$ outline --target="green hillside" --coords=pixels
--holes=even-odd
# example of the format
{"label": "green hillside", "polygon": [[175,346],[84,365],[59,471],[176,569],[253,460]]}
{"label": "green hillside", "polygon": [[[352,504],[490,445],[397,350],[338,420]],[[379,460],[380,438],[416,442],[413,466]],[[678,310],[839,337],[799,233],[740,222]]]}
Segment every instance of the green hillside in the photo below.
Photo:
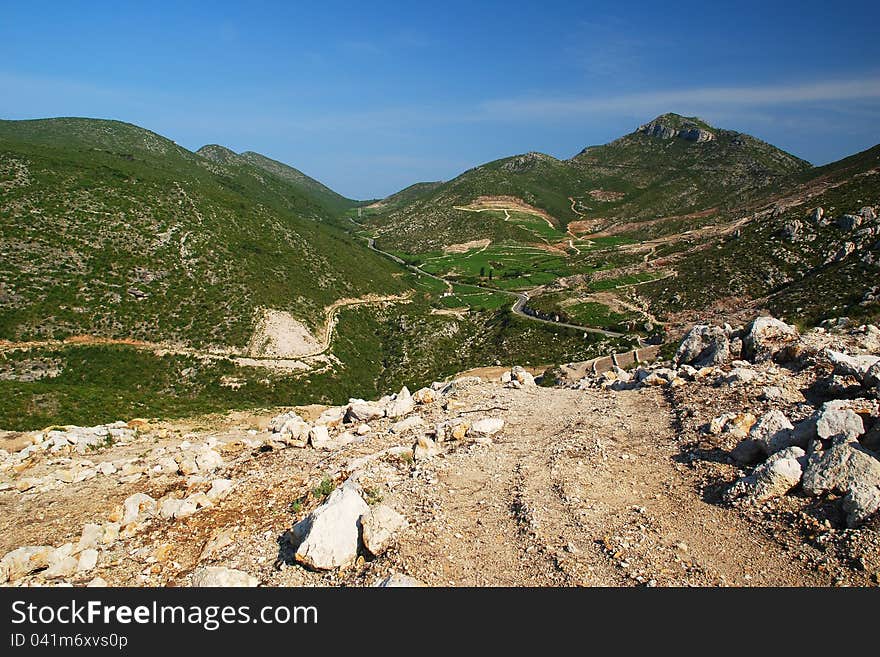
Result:
{"label": "green hillside", "polygon": [[[769,203],[739,230],[718,240],[713,239],[674,260],[676,278],[640,286],[640,293],[650,299],[654,308],[665,316],[684,310],[706,308],[719,300],[734,297],[742,304],[753,300],[787,319],[809,326],[827,319],[846,316],[854,320],[877,322],[880,318],[880,197],[880,149],[879,145],[860,153],[801,175],[801,183],[792,186]],[[822,217],[818,217],[817,208],[822,208]]]}
{"label": "green hillside", "polygon": [[342,214],[347,210],[358,205],[358,202],[344,197],[323,184],[290,166],[251,151],[247,151],[239,154],[219,145],[207,145],[198,150],[197,154],[224,165],[240,168],[267,183],[263,172],[269,173],[272,177],[284,182],[287,190],[293,191],[298,195],[308,199],[334,217]]}
{"label": "green hillside", "polygon": [[408,287],[397,266],[365,248],[362,242],[325,222],[335,216],[329,206],[346,204],[296,180],[285,170],[267,171],[265,158],[222,158],[220,148],[209,158],[188,151],[152,132],[121,122],[86,119],[52,119],[29,121],[0,121],[0,226],[3,256],[0,262],[0,339],[60,338],[79,333],[154,341],[169,340],[195,345],[243,346],[250,336],[255,310],[262,306],[289,311],[313,328],[323,320],[323,308],[339,298],[375,293],[399,293]]}
{"label": "green hillside", "polygon": [[[621,222],[641,222],[702,211],[731,208],[776,189],[788,177],[808,169],[809,164],[753,137],[735,132],[716,129],[696,119],[667,114],[606,145],[587,148],[571,159],[563,161],[537,152],[501,159],[475,168],[440,186],[420,188],[407,194],[403,203],[396,199],[379,207],[369,216],[379,244],[401,252],[426,253],[446,245],[487,238],[493,241],[535,242],[533,233],[505,220],[504,215],[461,210],[482,198],[510,197],[548,215],[562,237],[571,221],[586,222],[585,232],[598,232]],[[653,223],[629,228],[629,234],[662,235],[665,225]]]}
{"label": "green hillside", "polygon": [[[555,363],[601,355],[626,343],[513,317],[510,298],[460,287],[455,290],[476,309],[466,314],[435,314],[460,297],[443,297],[444,283],[416,274],[368,248],[363,239],[343,230],[342,215],[359,205],[301,177],[298,171],[254,154],[239,155],[220,146],[207,146],[195,154],[152,132],[125,123],[86,119],[52,119],[33,121],[0,121],[0,400],[0,429],[24,429],[71,423],[89,424],[134,416],[169,417],[212,411],[318,402],[341,403],[351,396],[373,398],[403,384],[416,388],[463,369],[498,362]],[[324,325],[324,308],[341,298],[409,293],[409,303],[383,306],[365,305],[340,311],[327,364],[297,371],[239,364],[231,358],[205,357],[205,348],[230,347],[239,352],[252,336],[256,311],[263,307],[288,311],[314,331]],[[168,353],[134,345],[62,344],[10,347],[1,343],[61,339],[75,335],[169,343],[189,348]]]}

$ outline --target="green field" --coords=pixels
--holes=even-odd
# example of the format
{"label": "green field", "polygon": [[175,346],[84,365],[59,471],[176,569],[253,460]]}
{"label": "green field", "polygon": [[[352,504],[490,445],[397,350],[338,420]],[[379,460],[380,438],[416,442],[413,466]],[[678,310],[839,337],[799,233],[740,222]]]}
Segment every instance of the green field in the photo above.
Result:
{"label": "green field", "polygon": [[623,332],[630,331],[629,324],[639,321],[639,316],[634,313],[620,313],[612,311],[607,305],[593,301],[583,301],[576,303],[568,303],[568,294],[564,292],[550,292],[531,298],[528,303],[528,307],[547,315],[557,315],[561,321],[568,323]]}
{"label": "green field", "polygon": [[549,253],[541,248],[509,244],[492,245],[485,249],[473,249],[465,253],[457,254],[428,253],[415,256],[421,263],[421,267],[424,271],[446,277],[502,289],[525,289],[549,282],[560,276],[566,276],[569,272],[565,258]]}
{"label": "green field", "polygon": [[514,297],[508,294],[487,292],[486,290],[468,285],[454,284],[452,294],[441,298],[439,303],[446,308],[470,308],[476,310],[493,310],[513,304]]}

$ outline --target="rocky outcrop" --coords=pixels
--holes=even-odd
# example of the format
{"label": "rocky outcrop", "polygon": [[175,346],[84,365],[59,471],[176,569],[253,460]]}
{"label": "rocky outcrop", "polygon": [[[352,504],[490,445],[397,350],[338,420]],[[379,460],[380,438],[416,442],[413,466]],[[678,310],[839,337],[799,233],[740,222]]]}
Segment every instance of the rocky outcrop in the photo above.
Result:
{"label": "rocky outcrop", "polygon": [[715,134],[693,123],[686,122],[680,127],[675,127],[661,118],[641,126],[637,132],[662,139],[669,139],[678,138],[694,142],[701,143],[711,141],[715,139]]}
{"label": "rocky outcrop", "polygon": [[513,366],[510,371],[502,374],[501,381],[506,387],[515,388],[520,388],[524,386],[531,386],[535,385],[535,379],[533,375],[520,366]]}
{"label": "rocky outcrop", "polygon": [[835,351],[827,348],[824,353],[838,374],[853,376],[866,385],[876,385],[876,379],[880,371],[880,356],[876,356],[872,354],[865,354],[853,356],[840,352]]}
{"label": "rocky outcrop", "polygon": [[722,364],[730,358],[730,345],[727,333],[722,328],[705,325],[697,325],[690,330],[680,344],[673,360],[674,364],[679,365],[685,364],[700,367]]}
{"label": "rocky outcrop", "polygon": [[15,580],[30,573],[47,567],[54,550],[53,546],[25,546],[13,550],[5,555],[0,562],[0,584]]}
{"label": "rocky outcrop", "polygon": [[797,341],[798,333],[794,327],[772,317],[759,317],[749,324],[743,338],[743,358],[753,362],[761,362],[770,360],[788,346]]}
{"label": "rocky outcrop", "polygon": [[387,407],[386,412],[387,417],[392,418],[397,418],[408,414],[413,411],[415,405],[415,401],[412,397],[408,388],[404,386]]}
{"label": "rocky outcrop", "polygon": [[749,439],[753,441],[758,445],[765,455],[771,455],[792,445],[794,427],[782,412],[778,410],[772,410],[760,418],[750,430]]}
{"label": "rocky outcrop", "polygon": [[827,492],[837,492],[846,496],[843,505],[846,512],[848,526],[855,527],[880,509],[880,461],[877,456],[860,445],[842,438],[825,452],[820,452],[811,456],[803,477],[803,491],[810,495],[820,495]]}
{"label": "rocky outcrop", "polygon": [[321,570],[329,570],[347,565],[356,558],[359,541],[358,519],[370,510],[357,491],[347,486],[342,486],[331,493],[326,502],[317,508],[306,518],[295,525],[292,532],[295,539],[301,538],[295,554],[296,561],[310,568]]}
{"label": "rocky outcrop", "polygon": [[763,463],[757,467],[751,475],[742,478],[733,484],[724,494],[724,499],[730,502],[739,502],[756,503],[784,495],[797,486],[800,482],[806,460],[806,456],[804,450],[798,447],[788,447],[775,453]]}
{"label": "rocky outcrop", "polygon": [[360,521],[364,548],[374,556],[380,556],[392,545],[398,533],[408,526],[406,519],[401,515],[386,505],[380,504],[371,508],[361,516]]}

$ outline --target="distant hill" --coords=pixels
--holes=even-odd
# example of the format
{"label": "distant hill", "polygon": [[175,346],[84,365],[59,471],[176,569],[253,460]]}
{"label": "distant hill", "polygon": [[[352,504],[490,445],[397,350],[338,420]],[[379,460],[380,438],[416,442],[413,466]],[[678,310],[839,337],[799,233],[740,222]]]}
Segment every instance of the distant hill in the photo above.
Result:
{"label": "distant hill", "polygon": [[0,260],[0,339],[56,338],[81,333],[156,341],[170,340],[197,345],[245,345],[258,307],[288,310],[312,328],[323,321],[323,308],[339,298],[371,293],[395,293],[407,288],[397,266],[367,249],[363,243],[330,224],[338,211],[355,204],[291,168],[255,154],[238,155],[214,145],[195,154],[148,130],[116,121],[67,118],[26,121],[0,121],[0,220],[3,256]]}
{"label": "distant hill", "polygon": [[401,206],[413,201],[418,200],[444,184],[441,180],[435,182],[420,182],[412,185],[383,199],[374,202],[367,207],[376,210],[380,209],[385,210]]}
{"label": "distant hill", "polygon": [[[490,214],[477,214],[462,209],[498,197],[511,198],[548,216],[558,229],[565,230],[573,221],[581,232],[599,231],[622,221],[636,222],[737,205],[772,190],[786,178],[809,169],[810,164],[753,137],[736,132],[716,129],[697,119],[667,113],[607,145],[586,148],[569,160],[560,160],[541,153],[529,153],[501,159],[476,167],[446,183],[405,190],[383,202],[371,217],[379,243],[393,249],[415,253],[430,251],[445,245],[483,239],[531,242],[535,236]],[[656,234],[662,227],[646,228],[649,234]]]}
{"label": "distant hill", "polygon": [[358,201],[346,198],[314,179],[308,176],[297,169],[254,152],[248,151],[238,154],[222,146],[216,145],[207,145],[196,151],[199,155],[216,162],[229,166],[236,166],[245,168],[249,166],[267,172],[277,178],[286,182],[292,189],[321,206],[330,214],[339,215],[349,209],[358,205]]}

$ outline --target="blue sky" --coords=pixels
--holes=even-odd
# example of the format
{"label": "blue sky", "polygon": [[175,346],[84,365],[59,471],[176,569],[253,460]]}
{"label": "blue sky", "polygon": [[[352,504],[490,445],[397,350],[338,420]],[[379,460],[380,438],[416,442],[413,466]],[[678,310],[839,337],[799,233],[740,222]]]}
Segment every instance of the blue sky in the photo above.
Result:
{"label": "blue sky", "polygon": [[634,2],[426,2],[422,3],[258,2],[11,2],[0,0],[0,117],[12,119],[58,116],[84,116],[121,119],[154,130],[193,150],[207,143],[220,143],[237,151],[254,150],[290,164],[355,199],[381,197],[420,180],[448,179],[473,166],[500,157],[533,150],[568,158],[585,146],[608,141],[667,111],[700,116],[714,125],[748,132],[819,165],[880,143],[880,2]]}

